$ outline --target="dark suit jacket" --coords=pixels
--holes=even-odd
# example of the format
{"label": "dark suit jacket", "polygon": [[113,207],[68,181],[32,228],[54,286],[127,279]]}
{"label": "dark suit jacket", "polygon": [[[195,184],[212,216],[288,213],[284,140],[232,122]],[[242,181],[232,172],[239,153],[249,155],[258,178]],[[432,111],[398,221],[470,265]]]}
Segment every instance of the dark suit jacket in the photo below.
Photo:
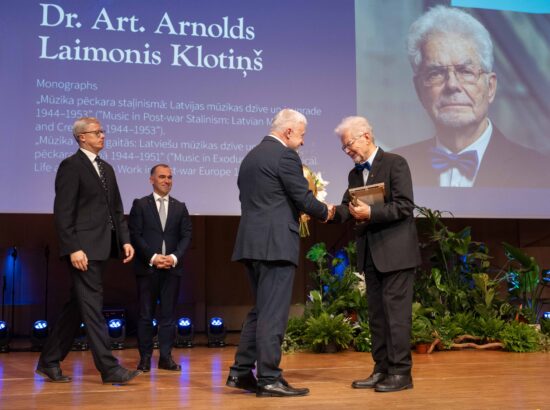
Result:
{"label": "dark suit jacket", "polygon": [[[547,163],[550,159],[533,150],[524,147],[510,141],[495,127],[481,163],[473,187],[526,187],[537,188],[550,186],[550,180],[548,176]],[[410,165],[414,184],[418,186],[439,186],[439,174],[431,166],[430,149],[436,146],[436,140],[434,138],[396,149],[391,151],[406,158]]]}
{"label": "dark suit jacket", "polygon": [[295,151],[286,147],[273,137],[266,136],[261,143],[249,152],[241,163],[238,180],[242,213],[232,259],[235,261],[249,259],[269,261],[289,261],[297,266],[299,257],[299,212],[302,211],[315,218],[327,219],[327,206],[317,200],[308,188],[308,184],[303,175],[301,160]]}
{"label": "dark suit jacket", "polygon": [[170,196],[169,199],[167,219],[164,232],[162,228],[160,218],[153,194],[135,200],[129,215],[129,225],[131,242],[136,251],[136,257],[134,262],[136,275],[140,276],[152,274],[155,268],[150,266],[151,257],[156,253],[161,254],[163,239],[166,243],[166,255],[173,254],[178,260],[178,264],[169,271],[179,276],[183,273],[183,257],[191,241],[192,227],[191,220],[185,204]]}
{"label": "dark suit jacket", "polygon": [[59,237],[60,255],[65,256],[82,249],[86,254],[89,260],[107,260],[111,253],[111,230],[109,222],[110,213],[116,230],[116,248],[120,257],[122,245],[130,242],[129,234],[123,211],[123,207],[113,168],[105,162],[105,173],[108,189],[108,194],[106,194],[98,174],[89,158],[79,149],[75,154],[62,161],[57,172],[55,183],[54,218],[57,232]]}
{"label": "dark suit jacket", "polygon": [[[376,269],[381,272],[390,272],[412,268],[420,265],[420,257],[417,233],[413,212],[414,207],[412,183],[409,168],[406,161],[403,157],[390,153],[385,152],[379,148],[371,167],[366,185],[384,182],[385,186],[385,192],[384,203],[372,205],[370,221],[355,225],[357,244],[357,267],[359,271],[363,271],[366,256],[367,246]],[[350,198],[347,190],[343,197],[342,204],[338,206],[334,222],[342,222],[352,218],[348,206]],[[363,172],[353,168],[348,175],[348,188],[363,186]]]}

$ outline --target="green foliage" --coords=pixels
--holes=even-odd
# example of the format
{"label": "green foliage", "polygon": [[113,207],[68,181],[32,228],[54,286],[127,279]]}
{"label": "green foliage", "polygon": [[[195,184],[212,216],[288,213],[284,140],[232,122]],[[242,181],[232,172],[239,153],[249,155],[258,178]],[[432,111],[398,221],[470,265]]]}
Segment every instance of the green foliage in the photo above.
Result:
{"label": "green foliage", "polygon": [[337,350],[347,349],[353,339],[353,330],[347,319],[341,314],[335,316],[331,315],[326,312],[322,312],[319,316],[307,318],[304,338],[305,342],[310,346],[313,351],[322,352],[330,345],[334,345]]}
{"label": "green foliage", "polygon": [[500,334],[503,329],[505,324],[504,320],[498,318],[492,317],[477,317],[473,326],[473,334],[484,338],[488,342],[493,342],[498,340]]}
{"label": "green foliage", "polygon": [[543,334],[550,336],[550,319],[544,318],[543,317],[540,321],[541,331]]}
{"label": "green foliage", "polygon": [[521,303],[522,308],[521,315],[531,323],[535,323],[542,309],[541,296],[543,288],[539,286],[540,274],[540,267],[534,258],[529,256],[519,249],[505,242],[503,244],[508,261],[506,276],[508,281],[510,295]]}
{"label": "green foliage", "polygon": [[372,337],[369,326],[368,322],[360,322],[355,324],[353,328],[356,335],[353,342],[356,351],[361,352],[372,352]]}
{"label": "green foliage", "polygon": [[499,339],[504,345],[505,349],[514,352],[533,352],[539,350],[539,334],[535,328],[526,324],[517,322],[514,321],[506,324],[500,333]]}
{"label": "green foliage", "polygon": [[453,340],[457,337],[464,334],[464,330],[454,320],[448,313],[444,316],[437,316],[434,320],[434,327],[436,336],[440,339],[440,346],[446,349],[450,349],[453,343]]}
{"label": "green foliage", "polygon": [[299,351],[305,345],[304,336],[306,328],[306,319],[303,317],[291,317],[288,322],[286,332],[283,340],[282,347],[283,352],[288,353]]}

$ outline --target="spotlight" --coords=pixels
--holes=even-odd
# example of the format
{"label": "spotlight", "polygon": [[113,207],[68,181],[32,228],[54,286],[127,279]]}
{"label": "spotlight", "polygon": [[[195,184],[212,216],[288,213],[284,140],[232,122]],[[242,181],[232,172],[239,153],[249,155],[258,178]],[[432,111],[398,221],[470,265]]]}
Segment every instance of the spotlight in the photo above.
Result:
{"label": "spotlight", "polygon": [[548,312],[543,312],[543,318],[549,320],[550,320],[550,311],[546,311]]}
{"label": "spotlight", "polygon": [[213,317],[209,320],[209,324],[207,329],[208,339],[208,347],[221,347],[225,346],[225,341],[226,331],[224,323],[222,318],[218,317]]}
{"label": "spotlight", "polygon": [[108,331],[110,339],[110,346],[112,350],[119,350],[124,349],[125,331],[125,323],[124,319],[118,318],[113,318],[108,321]]}
{"label": "spotlight", "polygon": [[3,321],[0,321],[0,353],[5,353],[9,352],[9,347],[10,337],[9,330],[7,322]]}
{"label": "spotlight", "polygon": [[34,322],[31,331],[31,351],[41,351],[46,342],[49,333],[49,329],[47,321],[43,320],[38,320]]}
{"label": "spotlight", "polygon": [[84,323],[81,323],[77,334],[74,339],[73,344],[71,350],[76,351],[85,351],[89,349],[89,344],[88,346],[87,339],[86,328]]}
{"label": "spotlight", "polygon": [[544,285],[550,285],[550,269],[543,269],[541,272],[541,276],[543,284]]}
{"label": "spotlight", "polygon": [[185,347],[189,348],[193,347],[194,327],[190,319],[186,317],[181,317],[183,318],[178,319],[176,327],[176,337],[175,346],[180,348]]}
{"label": "spotlight", "polygon": [[158,331],[158,323],[156,319],[152,319],[153,333],[153,349],[157,349],[159,348]]}

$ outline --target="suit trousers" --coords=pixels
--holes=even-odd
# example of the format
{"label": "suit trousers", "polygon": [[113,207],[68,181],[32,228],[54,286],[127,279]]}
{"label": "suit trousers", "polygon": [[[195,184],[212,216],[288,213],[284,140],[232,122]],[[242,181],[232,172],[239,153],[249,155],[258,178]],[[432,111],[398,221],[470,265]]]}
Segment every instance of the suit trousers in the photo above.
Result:
{"label": "suit trousers", "polygon": [[81,322],[85,324],[87,335],[93,358],[96,367],[103,376],[112,375],[120,367],[116,358],[111,354],[107,327],[105,318],[102,313],[103,305],[103,295],[102,274],[108,261],[89,261],[87,271],[81,271],[74,268],[69,260],[69,267],[72,279],[72,284],[70,300],[65,305],[58,319],[56,324],[43,349],[39,359],[40,366],[49,367],[58,367],[71,349],[75,337],[78,333]]}
{"label": "suit trousers", "polygon": [[256,363],[258,384],[263,385],[271,384],[282,378],[282,370],[279,366],[281,359],[281,347],[288,321],[295,269],[295,265],[286,261],[265,261],[251,260],[245,262],[254,298],[255,304],[246,317],[241,334],[239,345],[235,357],[235,361],[230,370],[230,376],[244,376],[254,369]]}
{"label": "suit trousers", "polygon": [[372,337],[372,356],[375,363],[374,372],[393,374],[410,374],[412,366],[411,348],[410,341],[412,321],[412,306],[414,279],[414,269],[410,269],[384,273],[379,272],[374,266],[370,252],[366,253],[365,276],[367,291],[369,325]]}
{"label": "suit trousers", "polygon": [[[169,358],[174,343],[175,333],[175,324],[174,313],[178,298],[180,283],[180,277],[171,273],[170,270],[158,269],[153,269],[153,273],[149,275],[137,277],[137,283],[139,298],[138,344],[139,351],[141,357],[151,357],[153,352],[153,343],[154,331],[152,320],[156,317],[158,325],[158,336],[160,355],[161,358]],[[157,306],[158,305],[158,316],[155,316]]]}

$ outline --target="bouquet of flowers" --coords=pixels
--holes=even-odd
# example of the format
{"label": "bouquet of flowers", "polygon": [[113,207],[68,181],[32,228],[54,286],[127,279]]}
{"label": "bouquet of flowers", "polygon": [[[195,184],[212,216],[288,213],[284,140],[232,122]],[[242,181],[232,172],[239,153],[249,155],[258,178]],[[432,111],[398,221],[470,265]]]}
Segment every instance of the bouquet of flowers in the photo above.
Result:
{"label": "bouquet of flowers", "polygon": [[[330,182],[323,180],[321,172],[314,173],[307,165],[302,165],[303,170],[303,174],[309,184],[309,188],[318,200],[324,202],[327,194],[326,187]],[[299,229],[300,237],[306,237],[310,235],[308,224],[310,218],[307,214],[303,213],[300,216],[300,225]]]}

